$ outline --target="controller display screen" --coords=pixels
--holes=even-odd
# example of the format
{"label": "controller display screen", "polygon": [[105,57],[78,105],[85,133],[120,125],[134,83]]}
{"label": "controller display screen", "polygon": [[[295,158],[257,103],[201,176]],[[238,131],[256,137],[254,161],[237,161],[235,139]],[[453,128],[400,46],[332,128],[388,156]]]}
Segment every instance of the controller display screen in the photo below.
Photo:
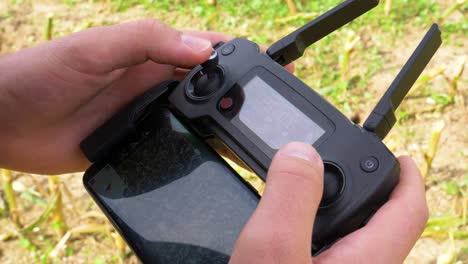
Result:
{"label": "controller display screen", "polygon": [[245,95],[245,98],[239,113],[239,120],[243,123],[268,145],[271,149],[277,149],[291,141],[298,141],[312,144],[318,140],[326,131],[286,99],[267,83],[259,77],[255,76],[242,87]]}

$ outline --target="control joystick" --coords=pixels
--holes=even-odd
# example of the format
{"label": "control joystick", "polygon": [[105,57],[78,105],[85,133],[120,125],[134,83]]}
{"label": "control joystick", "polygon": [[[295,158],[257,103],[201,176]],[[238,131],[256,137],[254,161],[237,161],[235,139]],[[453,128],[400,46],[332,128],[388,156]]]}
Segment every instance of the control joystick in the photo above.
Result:
{"label": "control joystick", "polygon": [[187,89],[187,94],[191,99],[198,100],[202,100],[207,98],[222,86],[223,80],[223,72],[220,67],[218,67],[219,56],[215,49],[211,55],[208,60],[201,64],[201,69],[193,76],[192,81],[188,84]]}
{"label": "control joystick", "polygon": [[213,69],[216,69],[217,66],[219,61],[219,57],[217,51],[213,49],[212,53],[208,59],[208,60],[201,64],[203,71],[206,71],[207,73],[208,74],[213,73]]}
{"label": "control joystick", "polygon": [[344,190],[345,184],[345,180],[343,171],[339,167],[332,163],[325,162],[324,167],[324,183],[323,194],[322,199],[320,203],[320,208],[324,208],[330,206],[339,199]]}

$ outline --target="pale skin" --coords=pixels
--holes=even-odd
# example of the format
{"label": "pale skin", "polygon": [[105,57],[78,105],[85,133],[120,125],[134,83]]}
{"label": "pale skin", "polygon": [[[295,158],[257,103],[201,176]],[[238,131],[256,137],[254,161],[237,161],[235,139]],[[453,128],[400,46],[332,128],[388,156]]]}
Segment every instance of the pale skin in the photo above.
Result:
{"label": "pale skin", "polygon": [[[213,44],[219,41],[227,41],[229,37],[213,32],[185,32],[177,31],[156,20],[143,20],[118,25],[94,28],[9,55],[0,58],[0,167],[21,171],[45,174],[55,174],[85,170],[90,165],[79,148],[79,142],[123,106],[152,86],[165,80],[183,78],[186,70],[206,60],[211,53]],[[310,257],[312,229],[323,188],[323,165],[319,155],[310,145],[294,142],[283,147],[274,158],[268,174],[265,192],[255,212],[243,230],[236,244],[230,263],[376,263],[402,263],[423,231],[428,216],[424,187],[420,172],[410,157],[400,157],[401,170],[400,181],[389,200],[375,215],[366,226],[346,236],[318,257]]]}

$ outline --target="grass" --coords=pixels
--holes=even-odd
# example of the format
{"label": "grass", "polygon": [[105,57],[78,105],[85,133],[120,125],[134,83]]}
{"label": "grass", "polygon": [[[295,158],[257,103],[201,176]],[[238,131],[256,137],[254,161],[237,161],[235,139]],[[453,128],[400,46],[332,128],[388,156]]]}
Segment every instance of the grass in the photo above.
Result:
{"label": "grass", "polygon": [[[396,74],[432,22],[439,22],[443,32],[444,47],[464,48],[463,32],[468,32],[468,22],[465,14],[468,8],[465,1],[460,0],[445,4],[441,1],[429,0],[386,0],[377,8],[309,48],[296,65],[296,75],[356,122],[362,122],[365,117],[362,113],[374,105],[378,97],[390,85],[390,80],[380,80],[384,76]],[[36,176],[4,172],[0,192],[6,197],[4,209],[0,210],[0,220],[11,219],[9,223],[15,223],[0,231],[0,241],[11,240],[31,253],[29,259],[36,262],[50,263],[79,254],[90,263],[121,263],[129,260],[129,251],[122,245],[123,241],[104,219],[102,215],[92,210],[88,215],[91,202],[64,206],[64,201],[70,202],[77,199],[58,178],[50,178],[51,189]],[[447,197],[451,204],[450,208],[433,212],[423,236],[448,241],[447,251],[440,255],[440,263],[453,263],[468,249],[455,246],[457,241],[465,241],[468,236],[467,212],[468,190],[468,175],[455,175],[452,171],[439,172],[444,168],[434,167],[449,129],[448,124],[445,130],[427,129],[424,142],[414,130],[404,128],[418,122],[432,122],[427,120],[420,121],[426,113],[445,115],[450,108],[464,107],[463,97],[465,56],[458,61],[444,61],[444,65],[432,65],[422,76],[397,114],[400,120],[395,129],[399,133],[389,137],[386,142],[390,149],[408,151],[410,143],[418,144],[422,158],[420,164],[424,169],[428,187],[441,189],[439,195]],[[127,14],[139,8],[177,28],[191,27],[200,30],[214,30],[245,38],[267,46],[342,1],[338,0],[306,1],[293,1],[295,8],[288,7],[287,2],[282,0],[265,1],[261,0],[245,1],[217,0],[216,5],[211,1],[163,0],[57,0],[57,5],[64,4],[72,11],[88,4],[92,8],[106,6],[103,12]],[[107,24],[112,22],[89,17],[74,22],[73,26],[63,27],[64,19],[57,15],[46,17],[37,31],[45,33],[39,38],[51,39],[55,36],[64,35],[96,25]],[[88,237],[107,243],[117,253],[110,257],[100,256],[100,252],[80,248],[79,243]],[[11,9],[0,13],[7,23],[15,18]],[[13,6],[21,7],[27,5],[30,0],[10,0]],[[13,184],[24,181],[30,183],[24,188],[16,191]],[[250,172],[237,168],[243,176],[252,179]],[[29,210],[37,212],[33,217],[27,214]],[[254,183],[257,188],[263,188],[262,183]],[[467,157],[460,153],[462,161]]]}

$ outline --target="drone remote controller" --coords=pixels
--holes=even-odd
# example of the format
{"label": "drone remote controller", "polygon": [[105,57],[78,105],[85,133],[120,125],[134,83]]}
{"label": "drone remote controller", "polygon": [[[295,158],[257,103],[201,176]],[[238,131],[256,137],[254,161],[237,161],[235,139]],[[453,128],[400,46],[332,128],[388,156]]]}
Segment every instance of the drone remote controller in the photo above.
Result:
{"label": "drone remote controller", "polygon": [[314,251],[319,249],[361,227],[387,199],[399,180],[399,162],[382,142],[396,120],[393,113],[441,44],[440,32],[436,24],[432,27],[362,127],[354,124],[339,111],[312,89],[282,67],[302,56],[305,48],[378,4],[377,0],[351,0],[345,2],[272,45],[265,54],[260,51],[258,45],[246,39],[238,38],[226,43],[218,43],[208,61],[193,69],[169,96],[169,101],[193,126],[202,137],[218,137],[256,173],[264,179],[274,155],[282,145],[292,141],[299,141],[313,144],[323,159],[325,168],[324,191],[313,232]]}
{"label": "drone remote controller", "polygon": [[187,74],[181,82],[166,82],[149,91],[102,126],[81,143],[81,148],[90,161],[102,164],[118,146],[129,144],[127,139],[138,133],[138,123],[145,118],[151,106],[156,100],[168,102],[172,110],[202,138],[218,138],[226,145],[249,167],[264,180],[273,157],[280,147],[291,141],[299,141],[309,143],[315,147],[324,161],[324,192],[314,225],[312,254],[317,254],[339,239],[363,226],[386,201],[399,180],[400,169],[398,161],[382,142],[396,121],[394,112],[441,44],[441,35],[437,25],[433,25],[370,115],[362,127],[353,123],[326,100],[283,67],[301,57],[307,47],[378,5],[378,0],[348,0],[273,44],[265,53],[261,52],[258,45],[246,39],[237,38],[225,43],[217,43],[210,58]]}

